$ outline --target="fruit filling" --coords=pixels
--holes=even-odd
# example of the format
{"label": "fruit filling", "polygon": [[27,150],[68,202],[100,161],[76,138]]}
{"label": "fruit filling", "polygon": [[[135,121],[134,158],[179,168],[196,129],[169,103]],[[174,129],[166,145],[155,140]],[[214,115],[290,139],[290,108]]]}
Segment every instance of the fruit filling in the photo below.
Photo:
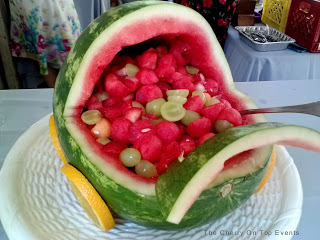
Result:
{"label": "fruit filling", "polygon": [[143,52],[134,56],[117,55],[104,71],[93,92],[82,112],[81,119],[86,124],[97,144],[103,145],[103,150],[116,156],[123,165],[137,174],[144,177],[155,177],[161,175],[176,158],[181,161],[198,146],[216,134],[230,128],[244,124],[239,112],[223,97],[217,81],[204,75],[199,69],[191,65],[188,50],[191,46],[177,40],[169,45],[160,45],[155,48],[149,48]]}

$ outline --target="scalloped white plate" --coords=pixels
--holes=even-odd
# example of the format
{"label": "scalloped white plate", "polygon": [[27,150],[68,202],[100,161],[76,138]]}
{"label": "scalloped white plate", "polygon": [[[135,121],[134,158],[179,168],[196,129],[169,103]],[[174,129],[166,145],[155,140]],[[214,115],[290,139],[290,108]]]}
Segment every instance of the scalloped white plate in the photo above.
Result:
{"label": "scalloped white plate", "polygon": [[[116,227],[108,232],[104,232],[99,229],[90,221],[77,201],[60,169],[63,163],[59,158],[51,142],[48,130],[48,115],[35,124],[19,138],[7,156],[0,173],[0,219],[7,234],[10,239],[50,239],[54,240],[69,239],[137,239],[141,240],[148,239],[238,239],[261,239],[266,237],[276,239],[290,239],[291,235],[281,236],[279,231],[289,231],[293,232],[296,228],[300,219],[302,204],[302,188],[299,175],[292,159],[284,147],[277,146],[277,159],[275,167],[270,179],[260,193],[254,195],[243,205],[232,213],[216,222],[190,230],[182,231],[163,231],[146,228],[121,219],[116,219]],[[235,235],[226,235],[231,232]]]}

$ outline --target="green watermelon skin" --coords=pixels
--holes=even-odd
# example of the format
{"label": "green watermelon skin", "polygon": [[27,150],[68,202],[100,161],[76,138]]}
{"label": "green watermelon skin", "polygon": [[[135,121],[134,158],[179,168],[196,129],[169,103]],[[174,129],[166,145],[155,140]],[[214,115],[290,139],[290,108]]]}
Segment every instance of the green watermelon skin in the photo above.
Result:
{"label": "green watermelon skin", "polygon": [[[96,189],[112,210],[116,214],[123,218],[148,227],[166,230],[177,230],[193,228],[217,219],[229,213],[250,197],[254,192],[264,175],[266,167],[246,177],[238,178],[208,190],[204,191],[185,216],[181,223],[177,225],[166,222],[165,218],[162,214],[155,195],[144,195],[131,190],[115,182],[108,177],[94,165],[84,153],[75,138],[66,127],[66,119],[68,110],[66,106],[67,101],[74,97],[70,93],[77,73],[80,71],[81,63],[89,47],[102,32],[119,19],[126,15],[151,5],[164,4],[169,3],[155,2],[143,2],[129,3],[109,11],[94,21],[82,34],[79,38],[69,54],[59,73],[55,88],[53,102],[54,117],[60,142],[68,162],[74,166],[83,173]],[[229,183],[233,183],[233,191],[227,198],[221,198],[220,193],[220,188]],[[244,96],[234,90],[234,94],[226,93],[235,98]],[[231,89],[233,90],[233,81],[226,80]],[[251,107],[256,107],[250,100],[246,99]],[[271,155],[271,147],[270,152],[265,158],[266,163]],[[74,109],[80,113],[82,109]]]}
{"label": "green watermelon skin", "polygon": [[[210,189],[203,191],[196,201],[192,206],[178,225],[167,222],[165,217],[162,215],[157,198],[156,196],[148,196],[137,194],[115,183],[104,175],[88,161],[89,167],[82,164],[73,165],[84,174],[93,185],[112,210],[116,214],[123,218],[147,227],[164,230],[181,230],[194,228],[217,220],[233,211],[250,198],[255,191],[264,176],[267,169],[267,165],[259,170],[244,177],[236,178]],[[221,190],[226,185],[232,184],[233,188],[232,192],[227,197],[221,198]],[[177,161],[172,164],[180,164]],[[271,146],[270,151],[273,150]]]}

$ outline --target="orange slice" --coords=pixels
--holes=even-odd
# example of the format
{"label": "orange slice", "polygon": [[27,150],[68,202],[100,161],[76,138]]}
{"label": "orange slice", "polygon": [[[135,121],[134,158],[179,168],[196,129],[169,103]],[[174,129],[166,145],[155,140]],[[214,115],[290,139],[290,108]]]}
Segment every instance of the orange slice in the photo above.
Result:
{"label": "orange slice", "polygon": [[67,161],[65,157],[59,141],[58,135],[55,124],[54,117],[52,114],[49,119],[49,131],[52,143],[59,156],[65,164]]}
{"label": "orange slice", "polygon": [[115,224],[113,217],[108,207],[101,197],[95,189],[82,173],[75,168],[69,164],[64,164],[61,169],[61,170],[68,179],[68,181],[74,194],[85,211],[91,220],[102,230],[107,231],[113,228]]}
{"label": "orange slice", "polygon": [[263,179],[262,180],[255,193],[257,193],[262,189],[269,179],[274,168],[276,160],[276,145],[273,145],[273,149],[271,159],[267,170],[265,174]]}

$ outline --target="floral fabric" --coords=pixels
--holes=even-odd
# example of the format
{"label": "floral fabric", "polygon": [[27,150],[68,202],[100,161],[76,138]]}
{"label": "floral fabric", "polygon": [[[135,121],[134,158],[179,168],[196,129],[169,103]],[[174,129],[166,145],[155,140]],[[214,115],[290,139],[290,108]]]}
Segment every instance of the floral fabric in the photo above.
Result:
{"label": "floral fabric", "polygon": [[181,4],[194,9],[204,16],[211,26],[219,42],[223,46],[226,38],[229,24],[236,10],[236,7],[239,1],[240,0],[174,0],[174,2]]}
{"label": "floral fabric", "polygon": [[30,58],[38,61],[40,66],[40,73],[45,75],[48,74],[48,64],[54,68],[60,69],[61,66],[74,43],[81,33],[81,28],[77,13],[74,6],[73,0],[9,0],[10,6],[11,27],[10,30],[10,44],[12,55],[16,57]]}

